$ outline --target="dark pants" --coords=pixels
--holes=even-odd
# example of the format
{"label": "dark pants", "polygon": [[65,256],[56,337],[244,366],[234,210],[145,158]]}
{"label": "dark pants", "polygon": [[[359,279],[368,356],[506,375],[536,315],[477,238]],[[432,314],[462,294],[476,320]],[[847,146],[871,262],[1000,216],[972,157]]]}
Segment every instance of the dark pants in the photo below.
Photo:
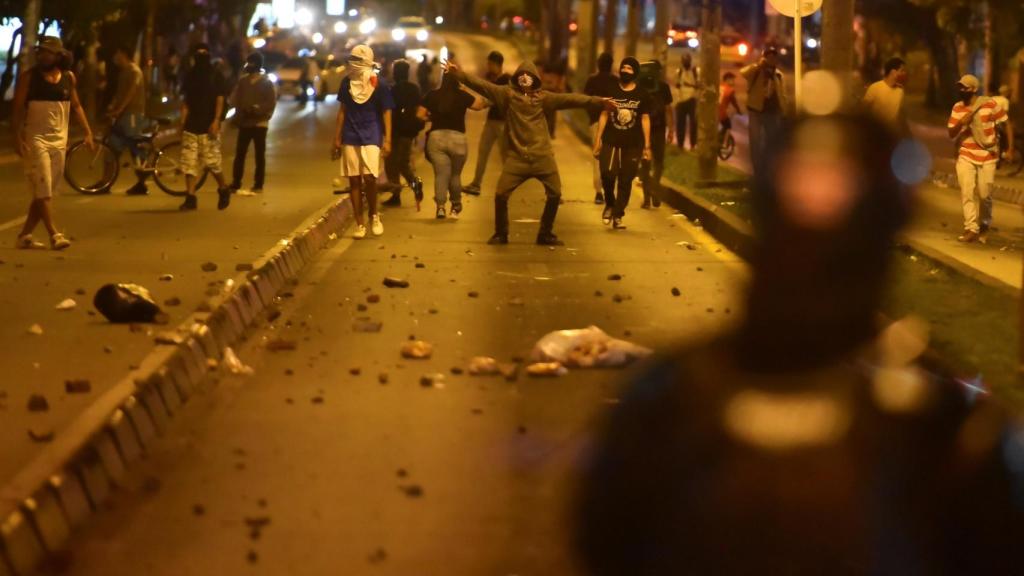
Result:
{"label": "dark pants", "polygon": [[676,114],[676,135],[679,148],[683,149],[688,126],[691,149],[696,147],[697,143],[697,121],[696,117],[697,107],[697,101],[696,98],[677,103],[675,108]]}
{"label": "dark pants", "polygon": [[622,218],[631,196],[632,184],[639,171],[643,152],[642,147],[623,147],[603,146],[600,155],[602,181],[606,206],[612,209],[613,217]]}
{"label": "dark pants", "polygon": [[534,178],[540,181],[545,190],[546,200],[540,224],[540,234],[551,234],[557,213],[561,196],[561,185],[559,173],[553,158],[545,158],[534,161],[524,160],[510,153],[507,157],[497,184],[495,199],[495,233],[507,237],[509,229],[508,203],[510,195],[521,185],[528,180]]}
{"label": "dark pants", "polygon": [[246,157],[250,142],[254,143],[255,153],[255,164],[254,189],[262,189],[264,185],[265,173],[265,160],[266,140],[268,127],[240,127],[237,140],[233,169],[232,187],[240,188],[244,171]]}
{"label": "dark pants", "polygon": [[399,136],[394,138],[391,154],[385,160],[385,170],[389,183],[397,188],[401,186],[400,178],[404,177],[407,184],[412,184],[416,179],[416,175],[413,168],[411,160],[411,156],[414,138]]}
{"label": "dark pants", "polygon": [[660,200],[660,185],[663,172],[666,149],[666,138],[667,126],[651,126],[651,141],[652,161],[642,161],[641,172],[641,178],[643,182],[645,203],[654,198]]}
{"label": "dark pants", "polygon": [[549,134],[550,138],[554,139],[556,134],[557,119],[558,115],[555,109],[551,108],[546,110],[545,114],[548,126]]}
{"label": "dark pants", "polygon": [[764,113],[753,110],[748,110],[749,118],[749,147],[751,162],[755,176],[763,175],[768,151],[781,142],[783,128],[783,115],[779,112]]}

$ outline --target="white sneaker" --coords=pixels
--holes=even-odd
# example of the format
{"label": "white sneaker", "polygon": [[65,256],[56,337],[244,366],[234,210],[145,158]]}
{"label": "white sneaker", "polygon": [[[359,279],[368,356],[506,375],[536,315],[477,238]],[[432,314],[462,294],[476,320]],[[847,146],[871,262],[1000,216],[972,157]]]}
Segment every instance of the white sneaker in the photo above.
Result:
{"label": "white sneaker", "polygon": [[16,242],[16,247],[19,249],[45,249],[45,244],[34,240],[30,233],[25,235],[19,236]]}
{"label": "white sneaker", "polygon": [[374,214],[371,225],[371,229],[374,236],[381,236],[384,232],[384,228],[379,214]]}
{"label": "white sneaker", "polygon": [[51,245],[53,250],[62,250],[71,246],[71,242],[61,233],[57,233],[51,236]]}
{"label": "white sneaker", "polygon": [[357,239],[361,239],[365,238],[367,234],[367,230],[365,226],[360,224],[356,226],[356,228],[353,234],[353,238]]}

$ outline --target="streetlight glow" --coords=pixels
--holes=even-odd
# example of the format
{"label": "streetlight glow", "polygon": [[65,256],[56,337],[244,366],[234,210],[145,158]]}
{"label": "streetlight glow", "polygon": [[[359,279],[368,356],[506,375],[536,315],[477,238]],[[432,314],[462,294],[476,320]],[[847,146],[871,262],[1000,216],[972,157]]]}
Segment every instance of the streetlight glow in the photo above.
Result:
{"label": "streetlight glow", "polygon": [[346,33],[348,28],[347,24],[343,21],[339,21],[334,24],[333,29],[336,34],[342,34]]}

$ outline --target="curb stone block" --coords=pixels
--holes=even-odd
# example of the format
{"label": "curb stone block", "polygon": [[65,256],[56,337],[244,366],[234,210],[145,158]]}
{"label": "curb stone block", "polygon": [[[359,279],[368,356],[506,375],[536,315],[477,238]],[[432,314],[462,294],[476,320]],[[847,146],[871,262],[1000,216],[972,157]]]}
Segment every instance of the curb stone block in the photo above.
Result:
{"label": "curb stone block", "polygon": [[88,446],[80,455],[75,467],[76,472],[85,490],[92,511],[98,511],[101,505],[105,502],[111,491],[110,481],[99,455],[93,446]]}
{"label": "curb stone block", "polygon": [[126,473],[125,463],[118,450],[113,437],[108,431],[104,430],[99,433],[92,443],[93,448],[97,454],[108,479],[113,485],[119,485],[123,480]]}
{"label": "curb stone block", "polygon": [[148,451],[157,437],[157,430],[150,415],[148,413],[145,407],[140,404],[136,396],[130,396],[123,405],[121,409],[131,424],[136,436],[139,445],[142,451]]}
{"label": "curb stone block", "polygon": [[35,566],[45,558],[45,552],[41,543],[29,521],[23,512],[16,510],[3,520],[0,526],[0,548],[6,557],[12,573],[27,576],[33,573]]}
{"label": "curb stone block", "polygon": [[189,376],[189,380],[184,383],[189,385],[179,388],[181,398],[183,402],[191,395],[192,388],[200,383],[205,377],[207,370],[206,361],[207,357],[200,343],[193,336],[181,345],[181,356]]}
{"label": "curb stone block", "polygon": [[237,309],[241,318],[243,331],[252,324],[253,318],[253,312],[249,307],[244,296],[237,290],[230,298],[229,303],[234,303],[234,305]]}
{"label": "curb stone block", "polygon": [[182,400],[175,386],[167,372],[167,367],[163,367],[160,372],[154,374],[150,381],[151,381],[163,402],[169,416],[172,416],[178,412],[182,404]]}
{"label": "curb stone block", "polygon": [[44,486],[31,498],[25,500],[22,506],[24,511],[30,518],[46,553],[52,553],[64,549],[70,537],[71,528],[54,493]]}
{"label": "curb stone block", "polygon": [[266,267],[267,271],[266,273],[270,280],[271,285],[275,294],[281,290],[284,286],[284,279],[281,270],[280,258],[276,255],[275,255],[269,259]]}
{"label": "curb stone block", "polygon": [[122,409],[117,409],[111,416],[108,425],[108,429],[110,434],[113,438],[119,454],[123,462],[127,465],[135,461],[141,456],[142,448],[137,434],[130,420]]}
{"label": "curb stone block", "polygon": [[222,306],[226,311],[230,319],[234,333],[239,336],[244,334],[246,326],[245,320],[242,314],[240,304],[232,297],[227,300]]}
{"label": "curb stone block", "polygon": [[88,497],[80,480],[76,474],[66,470],[52,476],[49,480],[49,488],[55,495],[67,520],[71,527],[77,527],[83,524],[91,515],[91,508]]}
{"label": "curb stone block", "polygon": [[247,282],[241,287],[240,291],[246,300],[250,310],[254,319],[262,311],[264,304],[260,297],[256,288],[252,283]]}
{"label": "curb stone block", "polygon": [[167,371],[165,377],[171,384],[182,404],[189,397],[194,383],[188,366],[189,362],[182,357],[178,357],[167,367]]}
{"label": "curb stone block", "polygon": [[203,372],[206,373],[206,365],[205,360],[208,358],[220,359],[220,349],[208,324],[209,318],[206,322],[195,325],[193,331],[193,339],[200,355],[204,356],[203,367]]}
{"label": "curb stone block", "polygon": [[276,293],[271,284],[270,280],[264,275],[260,275],[255,278],[255,284],[265,307],[270,305],[273,303],[273,299]]}
{"label": "curb stone block", "polygon": [[161,435],[167,428],[169,424],[169,413],[155,386],[150,383],[145,386],[141,387],[137,397],[141,406],[144,410],[149,418],[157,435]]}

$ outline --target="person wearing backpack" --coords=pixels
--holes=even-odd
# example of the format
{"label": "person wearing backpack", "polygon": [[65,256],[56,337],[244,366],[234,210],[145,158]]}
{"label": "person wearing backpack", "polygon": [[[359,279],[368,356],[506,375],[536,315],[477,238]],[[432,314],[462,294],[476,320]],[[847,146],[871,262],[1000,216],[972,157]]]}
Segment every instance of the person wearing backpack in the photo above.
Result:
{"label": "person wearing backpack", "polygon": [[1007,112],[1001,108],[996,100],[978,95],[980,83],[977,77],[968,74],[963,76],[957,84],[959,99],[953,107],[947,126],[949,135],[957,144],[958,156],[956,166],[957,176],[961,191],[964,219],[964,231],[958,238],[959,242],[967,243],[978,242],[985,243],[992,220],[992,200],[990,194],[990,185],[994,182],[996,165],[999,157],[999,147],[996,135],[996,125],[1007,122]]}
{"label": "person wearing backpack", "polygon": [[417,110],[423,100],[419,86],[409,80],[410,74],[410,63],[405,60],[397,60],[393,66],[394,85],[391,91],[395,102],[393,134],[393,153],[385,159],[385,170],[392,196],[382,204],[391,207],[401,206],[401,178],[405,178],[406,182],[413,191],[418,211],[423,197],[423,184],[421,179],[416,176],[411,157],[414,141],[424,127],[424,122],[417,117]]}

